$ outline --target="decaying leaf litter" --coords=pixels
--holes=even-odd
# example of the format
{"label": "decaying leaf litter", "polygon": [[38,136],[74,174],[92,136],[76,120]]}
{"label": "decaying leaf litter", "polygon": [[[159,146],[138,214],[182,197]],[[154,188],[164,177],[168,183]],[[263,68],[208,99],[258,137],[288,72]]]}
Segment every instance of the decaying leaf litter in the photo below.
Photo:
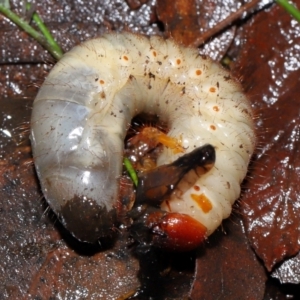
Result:
{"label": "decaying leaf litter", "polygon": [[[291,114],[297,114],[296,95],[298,63],[298,23],[277,6],[272,5],[236,25],[235,36],[227,53],[232,62],[230,66],[235,75],[240,78],[256,109],[259,141],[256,155],[246,184],[244,193],[233,216],[219,233],[220,237],[216,243],[222,245],[222,240],[239,235],[230,229],[231,224],[242,224],[235,217],[242,216],[251,245],[273,275],[283,282],[297,283],[296,274],[288,274],[293,279],[288,279],[285,265],[297,267],[297,257],[293,260],[286,260],[282,267],[277,268],[280,260],[298,254],[297,233],[297,182],[292,175],[297,173],[297,118]],[[72,256],[73,260],[82,259],[82,265],[78,264],[78,269],[82,269],[84,265],[95,277],[97,272],[89,268],[90,260],[94,260],[97,255],[88,256],[77,255],[73,240],[67,245],[53,226],[58,226],[53,218],[43,214],[44,208],[38,200],[40,196],[33,175],[30,182],[27,168],[24,172],[24,162],[30,160],[30,150],[23,133],[17,130],[21,123],[28,122],[31,102],[25,92],[29,91],[36,92],[35,86],[42,82],[46,71],[52,66],[39,64],[45,60],[44,51],[37,46],[31,52],[29,46],[35,43],[1,17],[1,23],[5,25],[2,37],[8,41],[12,31],[17,32],[18,36],[16,40],[10,38],[9,46],[15,45],[13,49],[3,50],[1,83],[2,95],[19,96],[17,107],[23,107],[25,100],[28,111],[27,118],[22,113],[22,120],[18,121],[16,115],[19,110],[11,108],[9,112],[3,112],[2,139],[2,161],[3,179],[1,180],[6,201],[1,209],[5,220],[1,236],[3,241],[1,251],[6,259],[2,262],[4,295],[10,296],[23,294],[30,289],[31,293],[44,294],[45,284],[41,278],[48,260],[59,263],[52,274],[47,276],[48,290],[49,296],[60,288],[50,284],[60,274],[65,274],[60,284],[67,285],[65,296],[77,292],[86,297],[100,295],[102,280],[97,286],[84,283],[79,278],[77,288],[69,286],[75,267],[68,266],[68,257]],[[72,46],[72,39],[83,40],[94,35],[99,35],[107,29],[118,29],[127,28],[140,31],[148,34],[157,33],[163,34],[158,14],[160,3],[148,2],[133,13],[124,1],[117,1],[112,4],[103,3],[102,8],[98,6],[93,20],[89,9],[73,3],[53,4],[54,9],[48,4],[47,9],[40,3],[39,12],[48,24],[53,25],[54,33],[62,33],[69,46],[63,46],[65,51]],[[213,240],[201,249],[197,262],[196,277],[191,294],[196,300],[196,291],[205,295],[205,290],[209,285],[200,284],[201,272],[204,260],[202,252],[209,256],[210,246],[215,247]],[[259,271],[259,275],[254,285],[267,300],[275,293],[279,298],[280,292],[276,292],[270,283],[265,287],[266,278],[260,264],[256,259],[252,267]],[[222,270],[243,266],[242,262],[237,262],[232,259],[237,249],[228,249],[228,259],[222,258]],[[68,21],[71,17],[71,7],[84,11],[90,22],[84,21],[84,17],[72,27]],[[219,279],[213,280],[215,272],[208,269],[205,279],[219,283]],[[58,27],[61,20],[57,15],[57,11],[61,11],[69,18]],[[219,5],[214,2],[203,2],[205,7],[213,10]],[[17,253],[19,258],[14,261],[10,258],[11,253]],[[173,292],[172,279],[168,286],[168,291]],[[87,254],[98,252],[94,249],[86,249]],[[14,139],[10,138],[4,130],[13,133]],[[190,293],[189,286],[191,275],[185,293]],[[40,285],[36,285],[34,278],[39,278]],[[40,49],[41,57],[35,53],[36,49]],[[228,276],[223,276],[223,280],[232,276],[232,270]],[[60,229],[60,233],[66,237],[67,233]],[[229,292],[234,290],[228,282]],[[103,21],[96,26],[96,19]],[[18,273],[18,264],[23,265]],[[79,32],[85,32],[85,36],[80,36]],[[133,264],[129,257],[128,265]],[[19,283],[18,287],[14,286],[15,281]],[[16,50],[21,51],[19,58]],[[15,66],[11,62],[20,62]],[[6,100],[5,107],[10,107]],[[13,116],[14,123],[8,116]],[[284,291],[288,294],[294,291]]]}

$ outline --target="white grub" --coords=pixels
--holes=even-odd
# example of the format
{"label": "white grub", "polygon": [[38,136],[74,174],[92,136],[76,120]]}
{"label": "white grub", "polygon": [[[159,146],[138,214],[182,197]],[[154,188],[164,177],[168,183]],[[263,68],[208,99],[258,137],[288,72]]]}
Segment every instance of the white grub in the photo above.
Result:
{"label": "white grub", "polygon": [[[207,235],[211,234],[231,212],[232,203],[240,196],[240,185],[247,173],[248,164],[255,147],[255,136],[252,111],[248,99],[242,91],[240,84],[231,77],[230,73],[208,58],[199,56],[197,49],[183,47],[171,39],[165,40],[157,36],[147,37],[129,33],[108,33],[100,38],[89,40],[69,51],[55,66],[42,86],[34,102],[31,126],[31,137],[35,164],[45,198],[68,229],[68,225],[62,209],[67,202],[72,200],[75,195],[86,201],[93,200],[89,205],[97,205],[109,212],[114,208],[118,194],[118,180],[122,171],[122,158],[124,139],[132,118],[142,112],[158,115],[161,121],[168,124],[169,130],[168,135],[181,141],[186,153],[206,144],[212,144],[216,150],[216,164],[208,173],[196,178],[196,182],[182,189],[180,195],[175,192],[168,201],[162,204],[162,209],[190,215],[207,227]],[[170,163],[184,153],[174,154],[173,150],[165,147],[158,159],[158,165]],[[192,194],[211,202],[211,209],[205,212]],[[78,239],[89,240],[85,236]],[[100,228],[94,230],[101,232]]]}

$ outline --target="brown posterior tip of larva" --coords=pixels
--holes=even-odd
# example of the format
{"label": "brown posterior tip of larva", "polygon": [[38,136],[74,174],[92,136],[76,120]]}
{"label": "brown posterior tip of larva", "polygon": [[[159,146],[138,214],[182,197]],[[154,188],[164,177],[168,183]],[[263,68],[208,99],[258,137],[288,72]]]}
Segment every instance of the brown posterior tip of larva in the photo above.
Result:
{"label": "brown posterior tip of larva", "polygon": [[84,242],[95,243],[99,238],[107,236],[111,233],[111,229],[114,225],[116,221],[116,210],[114,209],[108,211],[105,206],[99,206],[95,200],[81,197],[74,195],[74,197],[68,201],[66,203],[61,209],[59,213],[61,216],[60,220],[61,220],[63,225],[79,240]]}
{"label": "brown posterior tip of larva", "polygon": [[181,59],[177,59],[176,62],[177,65],[180,65],[181,63]]}
{"label": "brown posterior tip of larva", "polygon": [[212,130],[216,130],[216,126],[214,125],[210,125],[210,127]]}
{"label": "brown posterior tip of larva", "polygon": [[194,202],[201,208],[204,213],[208,213],[212,208],[212,204],[210,200],[203,194],[203,193],[199,195],[195,194],[191,194],[191,197]]}
{"label": "brown posterior tip of larva", "polygon": [[124,54],[123,58],[126,62],[127,61],[130,59],[125,55]]}
{"label": "brown posterior tip of larva", "polygon": [[216,88],[214,87],[210,87],[209,91],[212,93],[215,93],[216,92]]}
{"label": "brown posterior tip of larva", "polygon": [[155,58],[157,55],[156,51],[153,51],[152,53]]}
{"label": "brown posterior tip of larva", "polygon": [[99,80],[99,82],[101,85],[105,84],[104,80],[100,79],[102,80]]}
{"label": "brown posterior tip of larva", "polygon": [[213,109],[214,111],[218,112],[220,110],[218,106],[214,106]]}

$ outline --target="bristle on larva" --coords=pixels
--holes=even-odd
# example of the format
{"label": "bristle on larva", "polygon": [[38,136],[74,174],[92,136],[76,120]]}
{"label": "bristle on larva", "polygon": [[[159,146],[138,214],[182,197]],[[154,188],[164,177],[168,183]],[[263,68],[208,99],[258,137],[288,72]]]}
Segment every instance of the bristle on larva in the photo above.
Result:
{"label": "bristle on larva", "polygon": [[165,211],[189,215],[205,226],[209,235],[230,215],[232,205],[240,194],[240,185],[247,173],[248,164],[255,147],[255,136],[252,111],[248,99],[242,91],[240,84],[234,80],[228,72],[209,58],[200,56],[197,49],[183,47],[171,39],[167,40],[154,36],[149,38],[131,33],[110,33],[98,38],[87,41],[68,52],[55,66],[42,86],[34,102],[31,123],[31,138],[35,165],[42,189],[46,199],[63,224],[80,240],[92,242],[109,233],[117,217],[116,206],[119,190],[118,180],[122,171],[122,159],[124,139],[132,118],[142,112],[160,116],[160,120],[168,125],[168,135],[182,142],[184,153],[175,153],[172,149],[164,147],[158,159],[158,165],[170,163],[180,156],[206,144],[214,145],[216,153],[216,163],[210,171],[200,177],[194,169],[187,174],[168,200],[164,201],[161,207]]}

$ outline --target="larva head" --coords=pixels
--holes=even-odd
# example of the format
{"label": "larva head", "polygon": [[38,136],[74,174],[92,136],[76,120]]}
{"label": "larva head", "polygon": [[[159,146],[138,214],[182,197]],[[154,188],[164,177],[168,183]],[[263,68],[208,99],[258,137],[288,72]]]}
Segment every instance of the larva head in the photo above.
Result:
{"label": "larva head", "polygon": [[162,248],[166,250],[177,251],[188,251],[193,250],[198,247],[205,240],[207,232],[207,228],[202,224],[195,219],[186,214],[172,213],[164,214],[158,213],[154,213],[148,217],[148,226],[152,226],[153,240],[153,244],[157,247]]}
{"label": "larva head", "polygon": [[152,206],[147,206],[146,205],[137,207],[132,211],[130,213],[134,220],[133,224],[130,229],[131,233],[135,240],[139,242],[140,245],[145,245],[152,246],[169,251],[178,251],[180,252],[194,250],[204,241],[207,236],[207,228],[195,219],[188,215],[177,213],[168,213]]}

